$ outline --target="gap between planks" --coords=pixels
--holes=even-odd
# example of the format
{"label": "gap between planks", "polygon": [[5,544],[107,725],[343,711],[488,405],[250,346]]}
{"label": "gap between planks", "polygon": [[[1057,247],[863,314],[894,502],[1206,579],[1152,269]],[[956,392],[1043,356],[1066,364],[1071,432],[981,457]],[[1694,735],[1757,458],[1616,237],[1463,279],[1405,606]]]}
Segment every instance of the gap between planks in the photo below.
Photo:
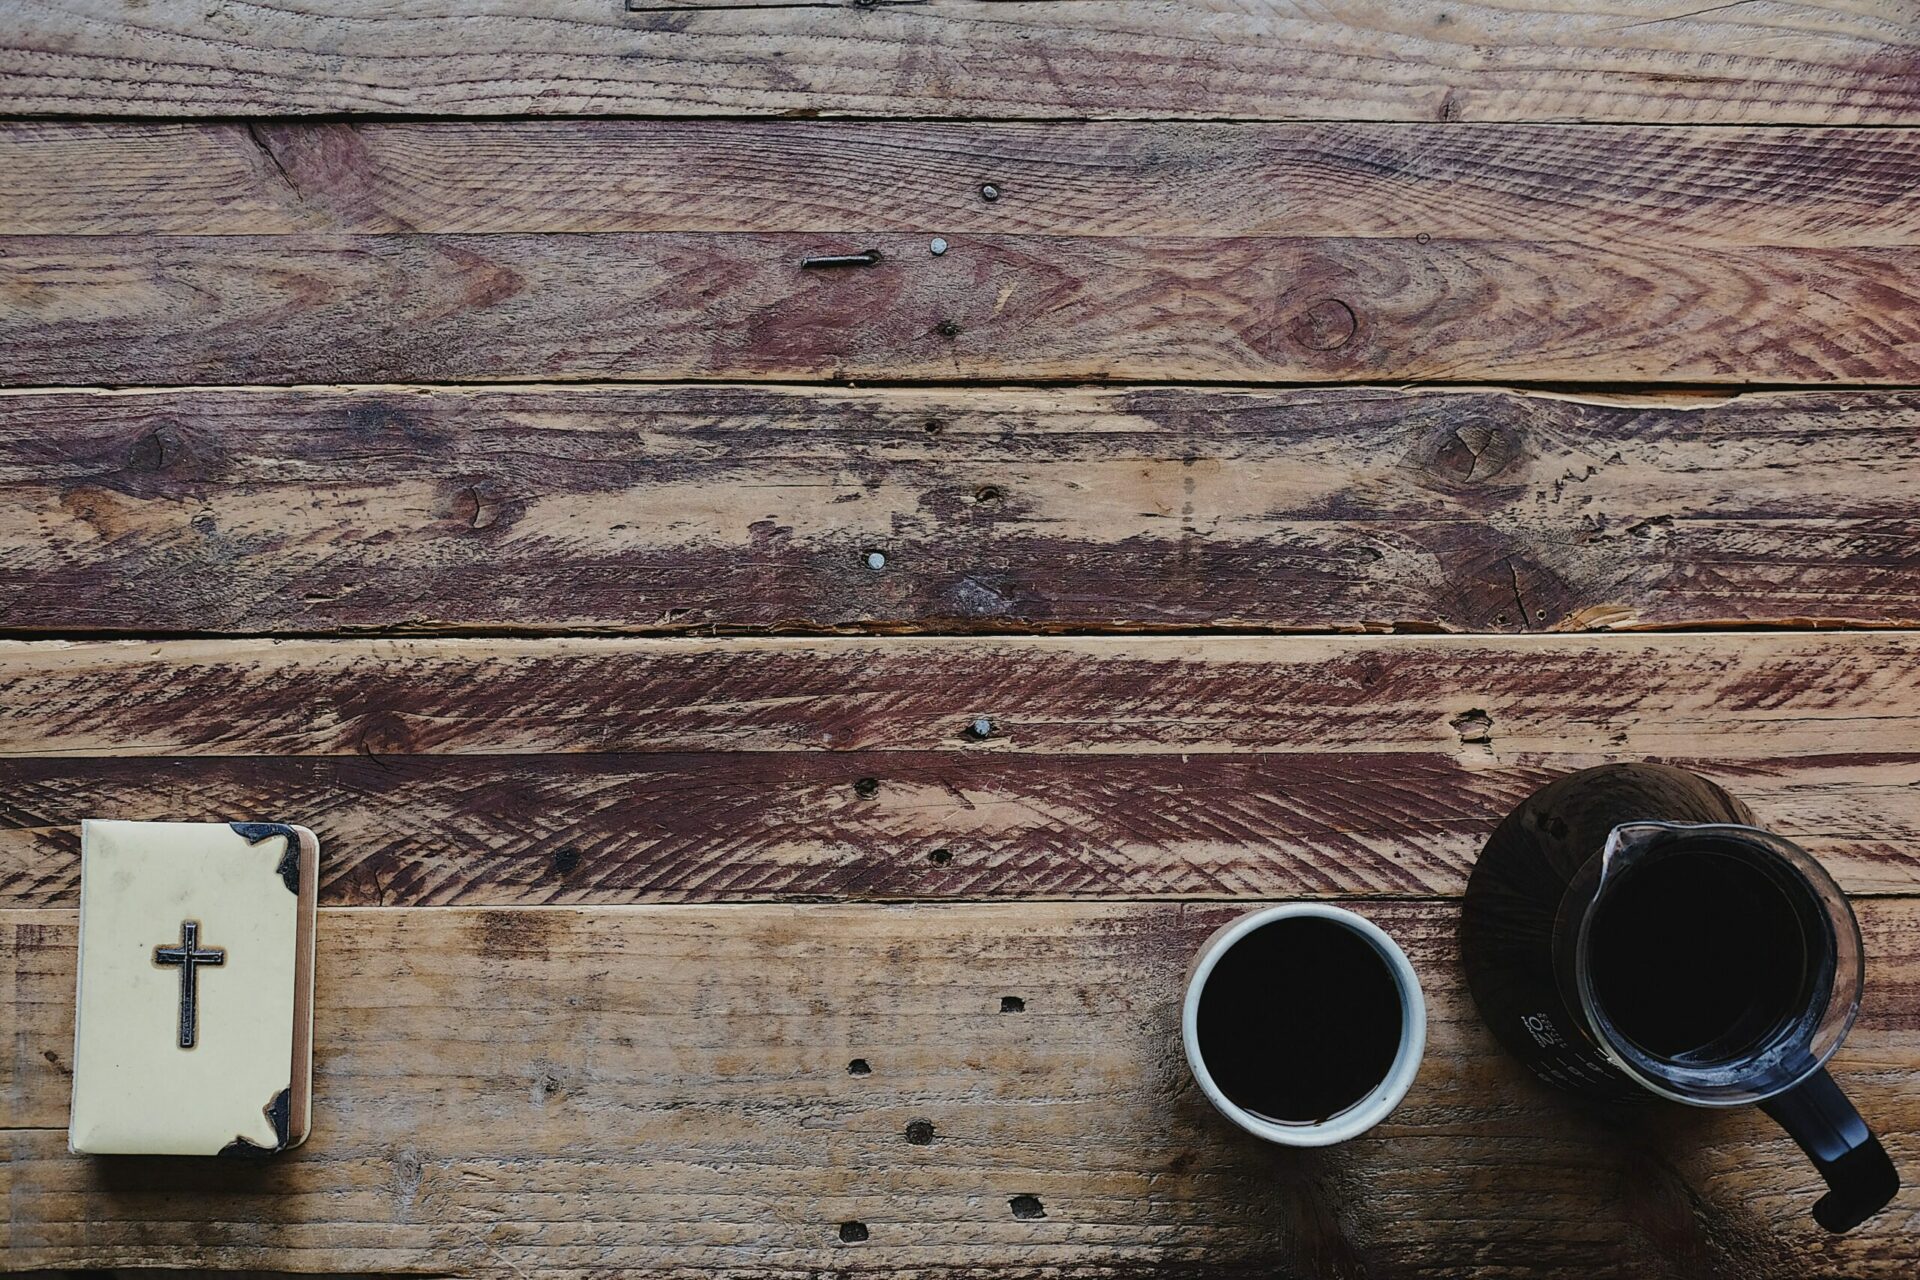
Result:
{"label": "gap between planks", "polygon": [[181,818],[295,805],[330,848],[325,900],[344,903],[905,898],[1455,893],[1491,823],[1553,774],[1611,759],[1654,758],[1693,768],[1751,800],[1767,825],[1806,842],[1849,889],[1901,893],[1914,888],[1920,810],[1920,631],[1486,637],[960,639],[122,641],[0,644],[8,831],[0,836],[0,890],[24,906],[69,901],[77,881],[71,825],[87,815]]}

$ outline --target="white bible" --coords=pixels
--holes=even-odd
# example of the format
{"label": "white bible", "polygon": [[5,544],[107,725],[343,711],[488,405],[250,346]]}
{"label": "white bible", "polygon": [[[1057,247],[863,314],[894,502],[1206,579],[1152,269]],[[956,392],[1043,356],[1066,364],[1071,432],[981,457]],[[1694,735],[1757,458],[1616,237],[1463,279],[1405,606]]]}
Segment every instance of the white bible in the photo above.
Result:
{"label": "white bible", "polygon": [[83,823],[76,1022],[69,1144],[78,1153],[266,1156],[300,1144],[309,1132],[311,1104],[311,1021],[318,844],[310,830],[281,823],[163,823],[90,821]]}

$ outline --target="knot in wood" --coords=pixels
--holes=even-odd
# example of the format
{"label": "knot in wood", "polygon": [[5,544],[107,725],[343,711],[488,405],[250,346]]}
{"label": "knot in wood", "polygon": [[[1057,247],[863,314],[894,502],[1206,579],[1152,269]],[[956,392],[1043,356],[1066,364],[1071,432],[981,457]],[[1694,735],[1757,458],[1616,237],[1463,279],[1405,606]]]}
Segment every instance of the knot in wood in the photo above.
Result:
{"label": "knot in wood", "polygon": [[1343,347],[1353,338],[1357,330],[1357,316],[1348,304],[1336,298],[1321,298],[1312,303],[1295,317],[1290,329],[1296,341],[1310,350],[1329,351]]}

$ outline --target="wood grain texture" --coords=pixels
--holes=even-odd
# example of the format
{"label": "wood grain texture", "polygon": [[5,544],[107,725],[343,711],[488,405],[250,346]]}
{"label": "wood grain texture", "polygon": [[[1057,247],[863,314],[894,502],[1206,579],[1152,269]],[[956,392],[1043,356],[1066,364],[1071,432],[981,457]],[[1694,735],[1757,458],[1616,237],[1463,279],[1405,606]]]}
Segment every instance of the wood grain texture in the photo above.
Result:
{"label": "wood grain texture", "polygon": [[1212,0],[1176,6],[1121,0],[1052,3],[806,4],[691,11],[672,0],[634,12],[611,0],[535,0],[504,7],[462,0],[400,10],[379,0],[342,0],[321,10],[280,0],[246,6],[155,0],[131,8],[110,0],[58,0],[10,7],[0,18],[0,111],[17,114],[266,115],[343,111],[505,114],[791,114],[1025,117],[1136,116],[1882,124],[1920,122],[1920,19],[1900,0],[1829,0],[1704,6],[1649,0],[1554,6],[1523,0],[1408,5],[1391,0],[1311,7],[1274,0]]}
{"label": "wood grain texture", "polygon": [[516,628],[521,630],[1270,628],[1519,631],[1794,621],[1888,625],[1920,621],[1920,396],[1907,392],[1604,400],[1486,391],[856,391],[684,386],[660,388],[195,390],[136,395],[0,394],[0,559],[9,575],[0,631],[306,633],[346,629]]}
{"label": "wood grain texture", "polygon": [[624,753],[702,751],[940,751],[1196,755],[1200,753],[1441,752],[1478,765],[1536,753],[1734,760],[1912,752],[1920,729],[1920,632],[1877,632],[1478,637],[1129,637],[818,639],[538,639],[0,642],[0,757]]}
{"label": "wood grain texture", "polygon": [[[1457,895],[1495,821],[1551,777],[1610,757],[1553,752],[1503,757],[1496,765],[1424,752],[1165,756],[976,755],[949,752],[45,759],[0,761],[0,907],[76,906],[82,818],[221,822],[237,815],[296,818],[322,839],[321,898],[326,905],[410,907],[804,900],[1223,899]],[[1778,759],[1670,759],[1717,780],[1751,804],[1764,824],[1808,847],[1852,895],[1920,891],[1920,751],[1877,755],[1824,754]]]}
{"label": "wood grain texture", "polygon": [[[1234,909],[1103,904],[901,910],[817,907],[324,911],[320,927],[313,1140],[272,1165],[74,1158],[63,1150],[73,961],[70,913],[0,915],[0,969],[12,1050],[0,1058],[2,1241],[10,1265],[429,1270],[460,1275],[1003,1276],[1446,1276],[1562,1277],[1571,1274],[1907,1277],[1914,1261],[1915,1191],[1856,1233],[1833,1238],[1810,1221],[1817,1176],[1790,1142],[1754,1111],[1712,1114],[1656,1105],[1595,1111],[1526,1081],[1482,1030],[1454,971],[1450,902],[1366,906],[1408,950],[1428,991],[1429,1054],[1404,1106],[1369,1136],[1324,1153],[1276,1152],[1216,1120],[1186,1071],[1177,1040],[1177,996],[1189,955]],[[1920,906],[1905,899],[1861,903],[1868,958],[1865,1012],[1834,1066],[1900,1164],[1920,1157]],[[1016,1217],[1016,1196],[1037,1197],[1043,1217]],[[840,1243],[842,1222],[865,1224],[865,1242]],[[933,1126],[926,1146],[904,1136],[915,1119]]]}
{"label": "wood grain texture", "polygon": [[[6,237],[0,240],[0,382],[13,385],[683,379],[1490,381],[1882,384],[1920,381],[1920,254],[1910,247],[1697,249],[1656,244],[1572,245],[1525,241],[1275,237],[1055,237],[956,233],[937,258],[920,235],[763,232],[744,234]],[[875,266],[808,271],[803,259],[875,249],[884,256]]]}
{"label": "wood grain texture", "polygon": [[[1846,1238],[1811,1224],[1816,1175],[1757,1113],[1582,1109],[1527,1082],[1480,1029],[1455,973],[1453,900],[1491,823],[1550,775],[1612,758],[1661,758],[1714,776],[1820,857],[1858,902],[1870,956],[1865,1014],[1835,1068],[1909,1173],[1920,1153],[1920,638],[1920,426],[1908,390],[1571,398],[1474,382],[1629,387],[1920,384],[1920,128],[1920,75],[1920,12],[1893,0],[1400,3],[632,0],[0,3],[1,385],[0,430],[0,635],[0,760],[0,1269],[173,1267],[545,1277],[1257,1280],[1440,1276],[1907,1280],[1920,1264],[1920,1192]],[[325,842],[315,1139],[261,1169],[65,1154],[80,817],[304,819]],[[1213,1118],[1179,1057],[1177,990],[1198,940],[1250,902],[1344,898],[1401,938],[1429,986],[1431,1054],[1408,1104],[1374,1135],[1329,1153],[1272,1152]],[[911,381],[1466,383],[1460,391],[566,385],[562,383]],[[1223,636],[1218,631],[1641,630],[1733,624],[1882,631],[1491,636]],[[873,269],[808,272],[804,256],[871,248]],[[878,631],[862,638],[691,638],[730,631]],[[1208,637],[1006,633],[1208,629]]]}
{"label": "wood grain texture", "polygon": [[0,226],[18,235],[504,234],[804,231],[1093,237],[1342,237],[1715,247],[1894,247],[1920,244],[1920,130],[1331,123],[1275,124],[1089,122],[1069,123],[541,120],[537,121],[154,123],[19,121],[0,123]]}

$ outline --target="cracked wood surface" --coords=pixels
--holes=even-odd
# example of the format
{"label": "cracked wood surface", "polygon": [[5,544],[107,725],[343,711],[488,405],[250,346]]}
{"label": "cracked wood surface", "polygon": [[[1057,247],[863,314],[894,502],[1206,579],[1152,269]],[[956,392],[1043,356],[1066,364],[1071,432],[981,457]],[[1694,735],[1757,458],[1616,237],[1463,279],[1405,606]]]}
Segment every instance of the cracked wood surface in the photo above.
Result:
{"label": "cracked wood surface", "polygon": [[[1360,903],[1405,946],[1423,978],[1431,1017],[1428,1057],[1395,1116],[1361,1140],[1319,1153],[1268,1149],[1214,1117],[1185,1068],[1178,1045],[1178,993],[1190,954],[1236,907],[1098,903],[908,909],[796,907],[322,911],[316,998],[316,1121],[309,1144],[265,1166],[164,1159],[73,1159],[64,1150],[74,932],[68,911],[0,912],[0,993],[13,1047],[0,1061],[0,1191],[9,1207],[0,1237],[14,1266],[140,1266],[191,1258],[205,1267],[416,1269],[490,1275],[1008,1276],[1503,1275],[1904,1277],[1911,1274],[1914,1192],[1850,1236],[1826,1236],[1807,1216],[1819,1180],[1794,1146],[1757,1111],[1704,1112],[1652,1103],[1610,1111],[1581,1107],[1524,1077],[1481,1028],[1454,970],[1452,902]],[[1833,1066],[1899,1162],[1916,1158],[1920,902],[1862,901],[1868,965],[1863,1017]],[[842,1223],[863,1224],[865,1241],[841,1243]]]}
{"label": "cracked wood surface", "polygon": [[870,391],[686,386],[658,388],[361,388],[0,395],[0,558],[10,574],[2,631],[291,634],[353,629],[516,630],[1277,628],[1508,631],[1788,622],[1912,625],[1920,615],[1920,397],[1910,392],[1589,399],[1495,391]]}
{"label": "cracked wood surface", "polygon": [[1003,117],[1109,116],[1896,124],[1920,121],[1920,18],[1896,0],[1705,4],[1652,0],[1546,5],[1534,0],[1454,0],[1441,4],[1370,0],[1333,6],[1266,0],[1206,0],[1177,5],[1115,0],[1033,3],[938,0],[922,4],[625,7],[619,0],[529,0],[506,7],[454,0],[422,8],[349,0],[318,8],[277,0],[242,7],[199,0],[53,0],[8,8],[0,19],[0,111],[16,113],[245,116],[350,111],[467,114],[651,115],[790,114]]}

